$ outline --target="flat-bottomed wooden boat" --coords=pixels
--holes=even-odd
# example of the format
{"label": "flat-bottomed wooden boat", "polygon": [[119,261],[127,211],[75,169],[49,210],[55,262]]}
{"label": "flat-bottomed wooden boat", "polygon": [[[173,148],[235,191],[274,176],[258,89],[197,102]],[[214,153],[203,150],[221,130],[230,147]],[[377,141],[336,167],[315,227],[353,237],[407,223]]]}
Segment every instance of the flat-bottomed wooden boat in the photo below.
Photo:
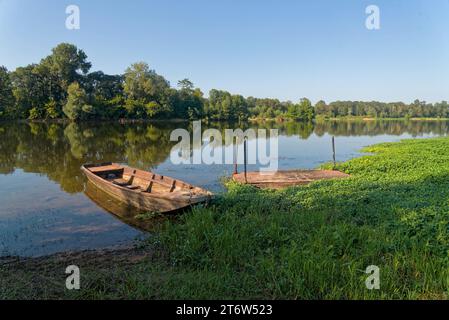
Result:
{"label": "flat-bottomed wooden boat", "polygon": [[233,175],[233,180],[242,183],[249,184],[259,188],[276,189],[280,189],[292,186],[303,185],[319,180],[328,179],[344,178],[349,177],[349,175],[335,170],[290,170],[288,171],[280,171],[261,174],[261,172],[247,172],[246,177],[244,173],[238,173]]}
{"label": "flat-bottomed wooden boat", "polygon": [[121,202],[145,211],[165,213],[179,210],[189,206],[208,201],[211,199],[212,194],[206,190],[191,185],[185,182],[150,172],[132,168],[114,163],[104,163],[99,165],[93,164],[82,165],[81,169],[86,175],[89,181],[97,187]]}

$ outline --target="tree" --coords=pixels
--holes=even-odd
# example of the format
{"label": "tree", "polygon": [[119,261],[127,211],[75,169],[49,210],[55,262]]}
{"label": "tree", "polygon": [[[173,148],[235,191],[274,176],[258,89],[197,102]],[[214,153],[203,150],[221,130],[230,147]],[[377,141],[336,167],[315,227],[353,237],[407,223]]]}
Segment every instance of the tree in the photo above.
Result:
{"label": "tree", "polygon": [[185,78],[185,79],[178,81],[178,86],[181,90],[191,92],[193,92],[194,88],[194,84],[189,79]]}
{"label": "tree", "polygon": [[[45,82],[41,75],[35,71],[36,65],[29,65],[25,67],[19,67],[11,74],[11,78],[13,87],[13,94],[16,102],[12,116],[16,118],[28,118],[31,109],[35,108],[43,111],[45,103],[48,101],[48,96],[45,87]],[[37,112],[33,112],[35,116]],[[39,111],[37,114],[41,114]]]}
{"label": "tree", "polygon": [[317,115],[328,116],[329,116],[328,110],[328,106],[327,106],[325,101],[321,100],[315,104],[315,111]]}
{"label": "tree", "polygon": [[76,121],[89,118],[92,114],[92,106],[88,105],[87,100],[87,96],[84,90],[80,86],[77,82],[75,82],[68,86],[68,95],[67,102],[63,109],[65,115],[71,120]]}
{"label": "tree", "polygon": [[148,64],[142,62],[131,65],[125,72],[124,77],[124,92],[126,96],[126,101],[127,109],[131,111],[134,116],[142,116],[146,115],[150,117],[160,117],[164,114],[168,114],[172,111],[173,92],[167,80],[149,68]]}
{"label": "tree", "polygon": [[4,67],[0,65],[0,119],[6,117],[11,111],[14,105],[14,99],[12,87],[12,84],[8,70]]}
{"label": "tree", "polygon": [[41,60],[38,65],[34,64],[22,68],[18,68],[11,75],[13,83],[13,91],[16,102],[15,109],[15,117],[23,118],[28,117],[35,119],[38,118],[54,118],[62,115],[62,107],[66,102],[68,84],[75,82],[82,82],[84,75],[89,71],[91,64],[87,61],[87,56],[82,50],[78,50],[76,46],[67,43],[63,43],[52,49],[52,54]]}
{"label": "tree", "polygon": [[302,98],[299,104],[295,104],[290,106],[288,110],[288,116],[293,119],[296,120],[300,120],[309,121],[313,120],[315,113],[314,109],[310,101],[306,98]]}
{"label": "tree", "polygon": [[74,44],[62,43],[52,49],[52,54],[42,60],[40,64],[43,68],[49,69],[50,74],[56,78],[59,85],[65,90],[67,90],[69,85],[74,82],[82,83],[82,77],[88,73],[91,67],[91,63],[87,61],[87,56],[83,50],[78,49]]}
{"label": "tree", "polygon": [[191,119],[196,119],[202,116],[204,107],[204,103],[203,94],[200,89],[194,87],[194,84],[188,79],[184,79],[178,82],[179,89],[177,97],[173,104],[174,108],[173,107],[174,116],[178,118]]}
{"label": "tree", "polygon": [[155,101],[151,101],[145,105],[146,113],[147,114],[149,118],[155,118],[159,116],[160,114],[164,112],[164,108],[159,103]]}
{"label": "tree", "polygon": [[125,72],[124,77],[124,91],[128,98],[134,100],[138,100],[142,99],[147,102],[154,101],[159,102],[163,96],[165,89],[169,88],[169,83],[165,78],[157,74],[154,70],[150,70],[148,64],[142,62],[131,65]]}
{"label": "tree", "polygon": [[88,74],[84,79],[83,87],[92,103],[95,114],[104,119],[115,118],[120,116],[117,109],[123,106],[123,98],[124,93],[123,88],[123,76],[119,75],[107,75],[100,71],[99,71]]}
{"label": "tree", "polygon": [[123,76],[119,75],[109,75],[105,74],[101,71],[97,71],[88,74],[83,80],[83,86],[87,94],[93,96],[97,100],[108,101],[113,99],[117,96],[122,96],[124,92],[123,91]]}
{"label": "tree", "polygon": [[301,120],[310,121],[312,121],[315,116],[315,111],[310,100],[306,98],[304,98],[300,100],[300,116]]}
{"label": "tree", "polygon": [[52,73],[50,66],[47,64],[41,63],[34,66],[32,71],[35,76],[39,79],[40,83],[40,91],[42,95],[42,99],[46,101],[55,101],[56,105],[55,106],[58,114],[62,114],[62,107],[65,101],[67,94],[67,88],[62,86],[59,76],[56,74]]}
{"label": "tree", "polygon": [[61,114],[57,104],[55,100],[50,100],[49,102],[45,104],[45,113],[47,118],[54,119],[58,118]]}
{"label": "tree", "polygon": [[231,118],[235,119],[244,120],[248,119],[249,115],[247,102],[246,101],[244,97],[240,95],[233,95],[231,99],[232,101],[232,107],[231,114],[232,114]]}
{"label": "tree", "polygon": [[210,90],[208,99],[204,98],[200,89],[195,87],[192,81],[186,78],[177,82],[178,89],[170,87],[169,82],[143,62],[136,63],[127,68],[124,75],[107,75],[100,71],[89,73],[92,64],[87,61],[87,55],[73,44],[61,43],[52,49],[51,54],[41,60],[39,64],[31,64],[9,73],[5,67],[0,67],[0,118],[40,119],[57,118],[66,115],[73,120],[80,120],[89,118],[114,119],[127,117],[134,118],[172,118],[195,119],[205,117],[214,120],[242,120],[251,117],[292,119],[310,121],[316,115],[328,117],[365,116],[378,117],[449,117],[449,107],[446,101],[433,104],[418,100],[410,104],[399,102],[387,103],[375,101],[335,101],[328,104],[321,100],[313,107],[308,99],[304,98],[297,103],[267,98],[244,97],[221,90]]}
{"label": "tree", "polygon": [[229,92],[213,89],[209,93],[209,101],[207,109],[207,117],[214,120],[236,120],[239,118],[239,114],[247,114],[246,102],[242,96],[234,95],[233,97]]}

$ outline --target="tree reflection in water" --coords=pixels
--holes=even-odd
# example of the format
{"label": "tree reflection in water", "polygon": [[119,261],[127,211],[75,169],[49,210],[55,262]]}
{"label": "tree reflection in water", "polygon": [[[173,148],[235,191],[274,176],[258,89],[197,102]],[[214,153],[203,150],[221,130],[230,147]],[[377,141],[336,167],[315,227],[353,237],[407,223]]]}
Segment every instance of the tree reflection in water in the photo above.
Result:
{"label": "tree reflection in water", "polygon": [[[170,142],[170,134],[174,129],[183,128],[192,133],[192,123],[125,123],[0,123],[0,179],[4,186],[0,191],[0,198],[3,204],[0,210],[0,257],[3,252],[24,255],[48,254],[69,249],[78,250],[107,247],[119,244],[127,244],[142,233],[135,229],[155,231],[165,219],[135,219],[139,212],[106,198],[99,190],[93,193],[80,169],[83,163],[99,163],[109,161],[122,163],[145,170],[152,170],[196,184],[212,191],[221,191],[219,177],[232,174],[233,166],[213,165],[209,166],[181,165],[175,167],[168,159],[172,148],[177,142]],[[280,168],[311,168],[331,159],[329,135],[340,137],[338,148],[339,161],[358,155],[357,151],[364,145],[387,141],[396,141],[395,137],[445,135],[448,131],[448,123],[443,121],[373,121],[367,122],[330,121],[315,123],[275,122],[248,123],[203,123],[202,130],[217,128],[225,139],[225,129],[279,129],[280,143]],[[105,210],[120,218],[125,224],[105,213]],[[42,179],[39,175],[49,179]]]}
{"label": "tree reflection in water", "polygon": [[[177,142],[170,142],[170,133],[177,128],[183,128],[192,133],[192,124],[187,122],[133,123],[124,124],[103,122],[99,123],[0,123],[0,174],[12,173],[17,167],[27,172],[39,173],[58,183],[65,192],[78,193],[84,190],[85,179],[79,168],[84,163],[99,163],[109,161],[123,163],[145,170],[150,170],[167,160],[173,147]],[[278,123],[274,122],[252,123],[203,123],[202,130],[213,128],[219,129],[225,138],[224,130],[239,128],[245,130],[249,128],[258,129],[279,129],[279,136],[296,136],[300,139],[308,139],[313,133],[319,137],[325,134],[340,136],[400,135],[406,133],[415,136],[426,134],[445,135],[448,131],[448,121],[339,121],[327,121],[315,123],[291,122]]]}
{"label": "tree reflection in water", "polygon": [[164,224],[169,219],[174,220],[178,216],[174,215],[152,215],[146,212],[140,211],[135,208],[116,200],[90,182],[87,181],[85,191],[86,196],[99,206],[116,217],[123,222],[140,230],[145,231],[157,232]]}

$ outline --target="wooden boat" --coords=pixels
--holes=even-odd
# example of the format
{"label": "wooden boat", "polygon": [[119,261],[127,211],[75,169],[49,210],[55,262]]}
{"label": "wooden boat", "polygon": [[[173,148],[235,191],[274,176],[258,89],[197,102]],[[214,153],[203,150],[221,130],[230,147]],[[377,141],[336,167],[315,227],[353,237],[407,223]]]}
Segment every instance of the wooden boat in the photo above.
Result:
{"label": "wooden boat", "polygon": [[81,168],[90,182],[116,199],[140,210],[164,213],[179,210],[186,207],[200,203],[210,201],[212,194],[206,190],[191,185],[185,182],[150,172],[136,169],[114,163],[104,163],[99,165],[93,164],[85,164]]}
{"label": "wooden boat", "polygon": [[238,182],[252,185],[259,188],[276,189],[280,189],[292,186],[303,185],[319,180],[341,178],[349,177],[349,175],[336,170],[291,170],[287,171],[280,171],[267,173],[255,172],[247,172],[245,180],[245,173],[238,173],[233,175],[233,180]]}

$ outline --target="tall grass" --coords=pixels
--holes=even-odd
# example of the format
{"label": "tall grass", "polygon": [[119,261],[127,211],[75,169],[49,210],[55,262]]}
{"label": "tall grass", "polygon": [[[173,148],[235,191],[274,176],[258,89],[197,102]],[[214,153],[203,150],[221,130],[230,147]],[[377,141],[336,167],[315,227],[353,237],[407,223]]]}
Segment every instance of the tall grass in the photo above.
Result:
{"label": "tall grass", "polygon": [[[217,297],[236,298],[363,299],[381,298],[396,299],[447,298],[448,291],[449,243],[449,138],[422,140],[406,140],[399,143],[383,144],[364,149],[369,155],[340,164],[338,169],[351,174],[351,178],[345,180],[323,181],[282,191],[263,191],[228,182],[229,191],[210,208],[199,208],[183,217],[183,223],[172,225],[161,234],[160,241],[170,254],[171,267],[169,272],[175,274],[178,279],[170,296],[184,298],[212,298]],[[365,270],[370,264],[380,267],[381,290],[367,290]],[[184,274],[197,274],[198,277],[182,279]]]}

